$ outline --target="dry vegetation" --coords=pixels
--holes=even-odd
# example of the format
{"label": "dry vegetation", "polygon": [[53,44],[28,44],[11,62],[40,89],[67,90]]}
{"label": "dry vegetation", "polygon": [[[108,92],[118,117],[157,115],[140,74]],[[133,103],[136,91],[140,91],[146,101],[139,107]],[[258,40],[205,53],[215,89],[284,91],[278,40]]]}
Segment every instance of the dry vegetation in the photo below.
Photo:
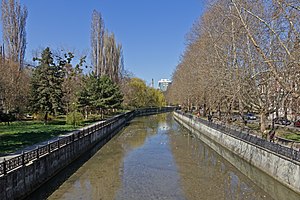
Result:
{"label": "dry vegetation", "polygon": [[[176,104],[180,104],[188,109],[194,107],[204,109],[204,116],[208,112],[216,112],[219,118],[224,120],[231,118],[233,110],[237,110],[241,117],[247,111],[259,113],[260,119],[260,131],[264,132],[267,127],[267,117],[274,113],[278,116],[282,111],[285,116],[289,113],[299,114],[300,94],[300,2],[296,0],[278,0],[274,1],[268,0],[219,0],[212,2],[202,17],[197,21],[188,35],[187,46],[182,58],[173,75],[173,82],[168,91],[168,101]],[[225,113],[224,117],[221,113]]]}

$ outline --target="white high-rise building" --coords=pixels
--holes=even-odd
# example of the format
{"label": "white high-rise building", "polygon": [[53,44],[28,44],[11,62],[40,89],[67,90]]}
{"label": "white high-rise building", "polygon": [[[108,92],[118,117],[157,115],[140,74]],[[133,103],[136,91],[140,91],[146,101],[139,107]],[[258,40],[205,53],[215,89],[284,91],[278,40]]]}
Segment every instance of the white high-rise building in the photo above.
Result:
{"label": "white high-rise building", "polygon": [[167,79],[162,79],[158,81],[158,86],[161,91],[166,91],[168,86],[172,83],[171,80]]}

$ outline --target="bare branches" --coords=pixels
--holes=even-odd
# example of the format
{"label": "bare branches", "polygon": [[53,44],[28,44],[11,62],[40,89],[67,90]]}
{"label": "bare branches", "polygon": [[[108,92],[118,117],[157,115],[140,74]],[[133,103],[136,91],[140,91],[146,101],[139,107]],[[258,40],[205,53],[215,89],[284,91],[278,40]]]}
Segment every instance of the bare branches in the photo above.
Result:
{"label": "bare branches", "polygon": [[291,9],[290,5],[299,5],[292,0],[268,1],[256,0],[256,4],[248,0],[220,0],[212,4],[192,30],[191,38],[179,65],[173,75],[173,82],[168,93],[173,99],[181,104],[191,107],[196,106],[220,113],[225,111],[225,116],[229,116],[234,110],[238,110],[241,116],[247,110],[259,113],[261,117],[261,132],[266,129],[266,118],[272,113],[287,110],[286,105],[292,105],[291,100],[300,97],[300,72],[299,59],[300,47],[299,43],[300,33],[299,13]]}
{"label": "bare branches", "polygon": [[[268,57],[262,49],[260,45],[258,43],[256,39],[252,33],[250,32],[249,27],[241,13],[241,8],[238,7],[235,0],[231,0],[232,4],[233,5],[240,20],[251,42],[259,54],[260,54],[264,61],[270,69],[275,77],[277,82],[286,90],[290,92],[296,97],[300,96],[299,95],[299,93],[294,93],[292,89],[293,88],[290,88],[288,84],[285,83],[283,79],[278,72],[276,67],[274,64],[273,60],[268,58]],[[260,21],[264,22],[265,26],[266,24],[270,30],[274,33],[274,31],[266,22],[259,17],[255,15],[251,14],[254,16],[256,16],[256,18],[260,19]],[[280,39],[279,40],[280,42],[283,46],[288,54],[291,55],[289,51],[287,49],[285,45],[284,46]],[[249,13],[246,9],[242,8],[245,10]],[[278,39],[279,37],[277,36]],[[277,35],[276,32],[275,33]]]}
{"label": "bare branches", "polygon": [[92,17],[91,41],[92,53],[92,63],[94,68],[94,72],[97,77],[104,75],[109,76],[113,81],[117,83],[121,77],[121,73],[123,69],[123,61],[122,48],[121,44],[116,44],[116,40],[114,34],[104,30],[104,22],[100,13],[94,10]]}
{"label": "bare branches", "polygon": [[25,29],[26,25],[26,21],[28,13],[25,6],[21,7],[20,3],[13,0],[2,0],[1,11],[2,9],[2,15],[3,35],[3,39],[6,46],[7,52],[8,57],[14,62],[20,63],[19,70],[23,69],[22,68],[24,63],[24,59],[26,46],[26,31]]}
{"label": "bare branches", "polygon": [[92,16],[91,35],[92,58],[92,65],[94,66],[94,70],[96,77],[101,76],[102,72],[103,74],[104,58],[103,50],[104,46],[104,22],[100,13],[95,10],[94,9]]}

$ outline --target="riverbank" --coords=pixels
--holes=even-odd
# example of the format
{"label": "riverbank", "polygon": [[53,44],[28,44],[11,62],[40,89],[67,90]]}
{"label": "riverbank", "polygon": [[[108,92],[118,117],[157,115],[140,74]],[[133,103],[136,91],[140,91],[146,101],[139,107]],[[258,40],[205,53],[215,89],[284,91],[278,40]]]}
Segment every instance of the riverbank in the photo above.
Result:
{"label": "riverbank", "polygon": [[[190,200],[209,199],[254,199],[259,200],[272,199],[270,195],[263,190],[200,140],[195,137],[185,129],[172,119],[172,114],[161,114],[144,117],[139,117],[135,118],[111,140],[49,196],[44,197],[50,200],[70,199],[74,200],[85,199],[105,199],[128,200],[155,199],[186,199]],[[40,189],[39,195],[46,193]],[[39,199],[34,196],[30,199]],[[276,185],[278,189],[281,186]],[[260,176],[261,172],[256,175]]]}
{"label": "riverbank", "polygon": [[[248,135],[241,132],[236,132],[232,131],[229,135],[230,130],[221,126],[213,126],[213,124],[209,125],[208,122],[200,121],[192,116],[190,115],[184,115],[175,112],[174,116],[178,121],[191,131],[204,139],[208,145],[224,157],[224,152],[215,147],[211,141],[222,146],[267,174],[293,190],[299,195],[300,193],[300,162],[296,160],[296,155],[292,154],[288,158],[289,152],[285,152],[285,147],[281,147],[277,144],[273,144],[261,139],[254,136]],[[237,167],[232,159],[227,160]],[[242,170],[243,165],[239,166]],[[273,151],[273,145],[275,151]],[[290,152],[294,154],[294,151]]]}
{"label": "riverbank", "polygon": [[137,110],[115,116],[102,122],[97,123],[78,131],[76,131],[69,135],[47,144],[12,158],[4,161],[0,163],[0,199],[18,199],[26,196],[30,193],[35,190],[75,160],[77,159],[84,153],[98,144],[104,144],[108,141],[123,127],[133,118],[137,116],[147,115],[173,111],[174,107],[168,107],[164,108],[150,108]]}
{"label": "riverbank", "polygon": [[[274,140],[275,143],[279,143],[284,146],[295,149],[300,150],[300,128],[280,125],[275,125],[276,129],[275,133]],[[246,125],[238,120],[235,120],[229,123],[225,123],[224,121],[221,121],[216,118],[213,118],[213,122],[220,125],[228,127],[230,129],[245,132],[248,134],[254,135],[258,137],[262,138],[262,134],[260,131],[260,127],[258,121],[248,120]],[[207,117],[200,117],[196,117],[206,121],[207,121]],[[268,127],[266,131],[268,133],[271,129]],[[270,140],[270,138],[268,134],[266,139],[266,140]],[[189,113],[195,117],[197,115]]]}
{"label": "riverbank", "polygon": [[56,118],[52,117],[50,121],[45,125],[43,121],[35,120],[30,120],[18,121],[12,122],[8,125],[4,123],[0,123],[0,156],[5,156],[16,152],[27,151],[32,146],[42,145],[49,140],[51,141],[57,139],[57,137],[67,134],[73,131],[78,130],[83,127],[97,122],[102,121],[107,118],[112,117],[118,114],[125,113],[123,112],[118,112],[116,113],[112,113],[109,115],[105,115],[103,120],[100,116],[94,115],[89,116],[89,118],[84,120],[80,125],[75,126],[71,124],[66,124],[66,116],[57,116]]}

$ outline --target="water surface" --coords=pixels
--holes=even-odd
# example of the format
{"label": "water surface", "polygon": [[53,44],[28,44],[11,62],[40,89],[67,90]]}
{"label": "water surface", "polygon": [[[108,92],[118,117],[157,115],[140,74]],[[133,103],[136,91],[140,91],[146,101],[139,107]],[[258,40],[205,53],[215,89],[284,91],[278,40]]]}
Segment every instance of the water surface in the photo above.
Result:
{"label": "water surface", "polygon": [[160,114],[160,115],[141,117],[135,119],[125,128],[102,148],[89,160],[83,165],[58,188],[48,199],[118,199],[122,200],[155,199],[230,199],[274,199],[267,193],[202,142],[188,133],[189,132],[179,125],[172,118],[172,114]]}

